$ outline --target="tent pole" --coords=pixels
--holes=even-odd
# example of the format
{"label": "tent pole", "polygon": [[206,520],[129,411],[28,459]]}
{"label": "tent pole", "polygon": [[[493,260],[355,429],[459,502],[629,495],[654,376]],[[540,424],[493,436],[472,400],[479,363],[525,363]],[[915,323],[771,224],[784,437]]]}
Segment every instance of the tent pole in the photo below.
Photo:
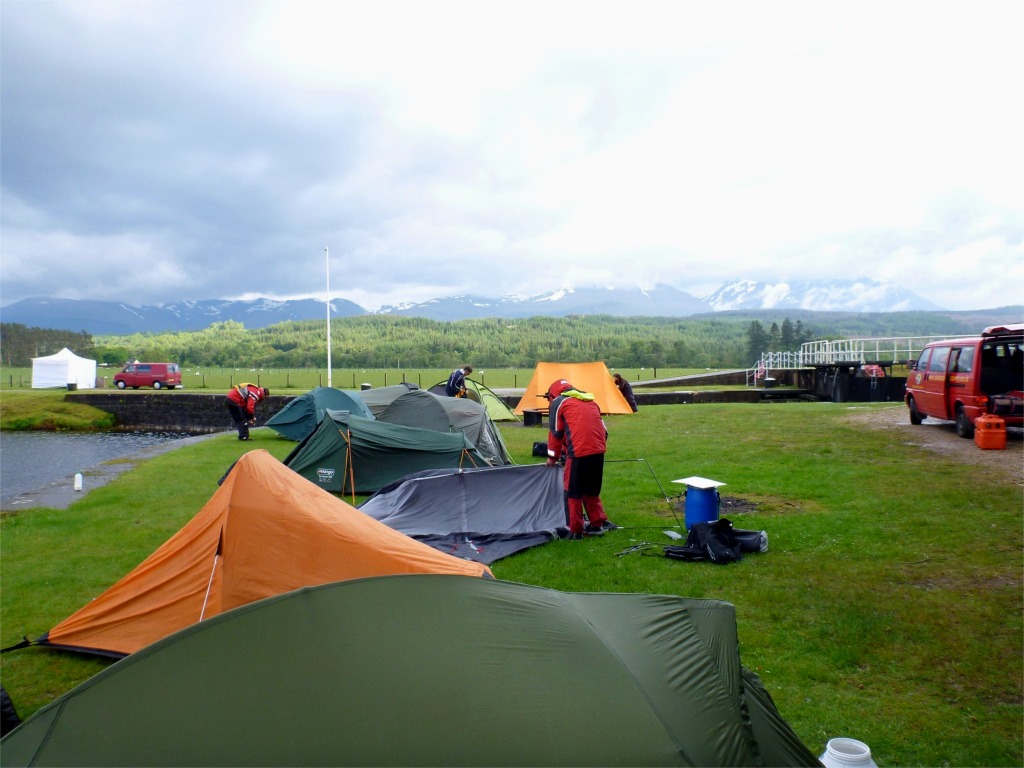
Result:
{"label": "tent pole", "polygon": [[329,277],[330,273],[329,256],[329,252],[327,247],[324,248],[326,265],[326,305],[327,327],[327,386],[332,388],[331,333],[331,325],[330,284]]}
{"label": "tent pole", "polygon": [[215,555],[214,562],[204,600],[199,619],[199,622],[203,620],[208,601],[212,587],[213,580],[220,554]]}

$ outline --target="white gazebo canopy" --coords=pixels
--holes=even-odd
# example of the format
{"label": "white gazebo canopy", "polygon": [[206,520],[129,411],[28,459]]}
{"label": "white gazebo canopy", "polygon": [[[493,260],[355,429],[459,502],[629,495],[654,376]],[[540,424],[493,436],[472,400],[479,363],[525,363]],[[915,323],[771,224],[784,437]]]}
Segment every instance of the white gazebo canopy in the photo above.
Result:
{"label": "white gazebo canopy", "polygon": [[97,361],[80,357],[65,347],[60,352],[48,356],[32,358],[32,388],[42,388],[65,387],[69,384],[75,384],[77,388],[90,389],[95,388]]}

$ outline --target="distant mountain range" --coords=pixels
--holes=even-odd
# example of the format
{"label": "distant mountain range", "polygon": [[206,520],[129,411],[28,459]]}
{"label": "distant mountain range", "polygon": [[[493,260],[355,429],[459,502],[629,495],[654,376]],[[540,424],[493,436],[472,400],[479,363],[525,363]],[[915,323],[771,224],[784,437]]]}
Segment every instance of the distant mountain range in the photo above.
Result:
{"label": "distant mountain range", "polygon": [[[331,299],[332,318],[381,314],[449,321],[489,317],[512,318],[603,314],[617,316],[683,317],[720,311],[778,309],[855,312],[938,311],[942,308],[894,284],[862,279],[858,280],[788,283],[728,282],[703,299],[663,284],[651,289],[627,288],[588,288],[564,289],[528,297],[487,297],[464,295],[444,297],[421,303],[386,306],[372,313],[352,302],[342,299]],[[188,301],[173,304],[136,306],[127,303],[49,298],[30,298],[0,308],[0,321],[35,327],[88,332],[95,335],[122,335],[139,332],[174,332],[204,329],[215,322],[236,321],[251,329],[288,321],[319,320],[327,316],[323,299],[284,300],[261,299],[241,301],[218,300]]]}

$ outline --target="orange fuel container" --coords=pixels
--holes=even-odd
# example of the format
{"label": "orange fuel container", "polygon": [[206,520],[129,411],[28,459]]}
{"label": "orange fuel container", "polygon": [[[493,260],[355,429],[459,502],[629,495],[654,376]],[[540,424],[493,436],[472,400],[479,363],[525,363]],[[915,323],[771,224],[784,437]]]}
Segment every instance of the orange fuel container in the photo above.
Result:
{"label": "orange fuel container", "polygon": [[979,416],[975,421],[974,443],[981,449],[989,449],[1002,450],[1006,448],[1006,432],[1004,420],[996,416],[990,415]]}

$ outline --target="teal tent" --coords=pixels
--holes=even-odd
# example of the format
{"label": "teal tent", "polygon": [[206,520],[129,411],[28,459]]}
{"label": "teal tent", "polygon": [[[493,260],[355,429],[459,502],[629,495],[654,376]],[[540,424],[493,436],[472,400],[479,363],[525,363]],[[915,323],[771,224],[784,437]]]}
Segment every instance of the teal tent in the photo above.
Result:
{"label": "teal tent", "polygon": [[414,766],[821,766],[780,715],[760,679],[741,665],[734,607],[726,602],[646,594],[568,593],[508,582],[432,574],[376,577],[301,589],[244,606],[186,628],[127,657],[42,708],[0,742],[4,765],[205,766],[217,765]]}
{"label": "teal tent", "polygon": [[408,474],[428,469],[486,466],[487,462],[463,432],[446,433],[388,423],[352,415],[347,412],[328,410],[319,427],[297,446],[284,460],[285,465],[325,490],[337,493],[371,493]]}
{"label": "teal tent", "polygon": [[485,406],[470,399],[439,396],[411,384],[401,384],[375,389],[364,390],[358,393],[378,421],[444,432],[463,432],[490,465],[507,465],[513,462],[499,430],[490,418]]}
{"label": "teal tent", "polygon": [[373,418],[371,413],[357,392],[338,389],[331,387],[316,387],[310,391],[288,401],[286,405],[266,422],[266,426],[274,430],[287,439],[300,441],[316,429],[323,417],[326,410],[346,411],[368,418]]}

